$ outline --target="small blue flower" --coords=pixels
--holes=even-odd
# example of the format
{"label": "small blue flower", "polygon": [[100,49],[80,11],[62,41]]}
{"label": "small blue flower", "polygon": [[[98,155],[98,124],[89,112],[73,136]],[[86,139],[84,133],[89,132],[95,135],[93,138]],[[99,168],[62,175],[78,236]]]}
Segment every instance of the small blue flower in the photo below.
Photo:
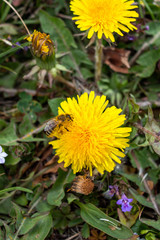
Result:
{"label": "small blue flower", "polygon": [[104,191],[103,196],[107,199],[111,199],[114,195],[114,194],[118,195],[119,194],[118,187],[117,185],[112,185],[114,186],[110,185],[109,184],[109,188],[105,193]]}
{"label": "small blue flower", "polygon": [[8,155],[8,154],[4,152],[1,146],[0,147],[0,164],[4,164],[5,162],[5,157],[9,156]]}
{"label": "small blue flower", "polygon": [[[26,46],[22,48],[20,48],[20,49],[16,51],[16,55],[17,54],[21,53],[22,50],[26,51],[24,52],[28,51],[29,48]],[[20,46],[22,45],[18,42],[17,42],[11,46],[13,47],[11,48],[14,48],[18,46]]]}
{"label": "small blue flower", "polygon": [[116,185],[111,186],[113,185],[109,185],[109,194],[112,198],[114,195],[114,194],[118,194],[118,186]]}
{"label": "small blue flower", "polygon": [[145,28],[147,30],[151,29],[150,28],[149,25],[146,25]]}
{"label": "small blue flower", "polygon": [[128,212],[126,211],[130,212],[132,208],[132,207],[129,203],[133,201],[133,199],[128,199],[125,194],[123,194],[121,200],[120,198],[117,202],[118,205],[121,205],[122,212]]}
{"label": "small blue flower", "polygon": [[133,41],[137,39],[136,38],[135,36],[128,35],[127,37],[129,41]]}

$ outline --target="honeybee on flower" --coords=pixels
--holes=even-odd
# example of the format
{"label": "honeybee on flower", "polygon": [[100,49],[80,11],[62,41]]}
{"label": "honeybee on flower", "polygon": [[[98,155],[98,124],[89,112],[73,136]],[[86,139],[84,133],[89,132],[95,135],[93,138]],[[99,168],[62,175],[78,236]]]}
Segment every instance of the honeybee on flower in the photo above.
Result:
{"label": "honeybee on flower", "polygon": [[[61,105],[58,110],[58,118],[66,114],[72,117],[70,120],[64,121],[62,123],[63,130],[62,132],[55,129],[48,134],[57,137],[57,139],[50,142],[59,158],[58,162],[64,162],[64,167],[71,165],[74,174],[83,170],[84,169],[89,169],[91,176],[92,174],[92,168],[96,168],[102,175],[106,169],[109,172],[113,171],[116,165],[115,162],[121,163],[120,156],[122,159],[125,155],[123,150],[130,145],[128,143],[129,139],[127,137],[130,135],[131,129],[130,127],[120,127],[124,122],[126,118],[124,114],[120,114],[122,110],[115,107],[116,106],[107,107],[108,103],[106,100],[106,96],[95,96],[95,93],[93,91],[89,94],[85,93],[80,96],[77,96],[77,100],[74,98],[68,98],[67,101],[63,101],[60,105]],[[66,124],[64,127],[64,123]]]}
{"label": "honeybee on flower", "polygon": [[71,115],[67,114],[62,114],[54,118],[47,122],[46,127],[45,125],[44,131],[48,138],[49,137],[57,137],[61,136],[64,132],[64,131],[68,131],[67,126],[71,123],[72,119]]}

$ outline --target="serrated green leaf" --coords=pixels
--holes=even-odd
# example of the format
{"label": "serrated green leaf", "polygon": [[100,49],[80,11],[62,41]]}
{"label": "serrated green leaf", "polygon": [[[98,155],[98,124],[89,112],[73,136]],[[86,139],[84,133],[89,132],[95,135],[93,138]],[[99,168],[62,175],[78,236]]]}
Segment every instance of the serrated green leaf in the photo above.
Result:
{"label": "serrated green leaf", "polygon": [[27,114],[23,117],[23,121],[20,123],[19,128],[20,135],[23,136],[32,131],[35,129],[34,124],[33,126],[32,122],[30,118],[30,116],[31,115]]}
{"label": "serrated green leaf", "polygon": [[42,10],[39,13],[40,22],[42,27],[42,30],[47,33],[49,33],[53,42],[57,42],[58,44],[58,52],[60,51],[64,52],[69,50],[71,46],[76,48],[77,46],[70,31],[69,30],[66,26],[63,20],[59,18],[51,16],[46,12]]}
{"label": "serrated green leaf", "polygon": [[[34,221],[34,225],[30,224],[31,229],[30,230],[27,234],[22,237],[21,240],[42,240],[46,239],[47,236],[52,226],[52,216],[50,214],[46,214],[41,216],[35,217],[36,219],[36,224]],[[27,223],[26,227],[24,223],[23,233],[24,232],[26,232],[27,228],[27,226],[29,230],[29,226]],[[39,221],[38,219],[39,217]],[[22,232],[22,229],[21,230]]]}
{"label": "serrated green leaf", "polygon": [[60,169],[59,169],[58,173],[59,173],[58,177],[52,188],[49,192],[47,198],[47,200],[50,205],[59,206],[61,205],[61,202],[65,195],[64,188],[66,184],[71,182],[74,178],[75,176],[72,171],[66,172],[65,172]]}
{"label": "serrated green leaf", "polygon": [[[13,240],[15,236],[15,234],[13,228],[12,228],[7,224],[3,221],[1,219],[0,222],[2,222],[5,228],[6,232],[5,236],[5,240]],[[19,240],[18,236],[16,239],[17,240]]]}
{"label": "serrated green leaf", "polygon": [[81,216],[83,220],[93,227],[96,228],[117,239],[125,239],[129,238],[133,236],[132,230],[127,227],[123,225],[118,221],[108,216],[94,205],[89,203],[90,204],[83,204],[77,201],[74,202],[81,208]]}
{"label": "serrated green leaf", "polygon": [[52,99],[49,99],[48,102],[49,105],[51,110],[55,117],[56,116],[58,115],[58,107],[59,107],[61,102],[64,101],[64,98],[56,98]]}
{"label": "serrated green leaf", "polygon": [[[148,148],[143,148],[140,152],[139,149],[134,151],[137,159],[138,159],[139,162],[142,168],[144,169],[148,167],[152,167],[151,168],[156,170],[157,169],[157,165],[154,162],[154,154],[152,154],[149,150],[148,152]],[[134,160],[132,154],[129,153],[129,157],[130,156],[133,167],[136,168],[136,165]],[[156,160],[157,160],[158,157],[155,156]]]}
{"label": "serrated green leaf", "polygon": [[[86,65],[92,66],[93,65],[91,61],[89,59],[86,53],[81,51],[82,50],[75,49],[73,51],[72,49],[72,54],[77,64],[79,65],[83,63]],[[63,65],[68,66],[68,68],[73,69],[77,70],[76,69],[76,65],[73,64],[73,59],[71,59],[70,55],[67,55],[63,57],[62,61]]]}
{"label": "serrated green leaf", "polygon": [[14,122],[12,121],[4,130],[0,132],[0,145],[8,146],[17,145],[19,144],[16,142],[18,138],[16,134],[16,126]]}
{"label": "serrated green leaf", "polygon": [[[158,135],[160,131],[160,127],[159,123],[155,120],[153,116],[153,112],[151,108],[149,106],[148,111],[148,120],[145,126],[145,129],[150,131],[151,132],[156,135],[156,134]],[[156,137],[146,132],[145,131],[146,138],[149,142],[154,150],[159,156],[160,154],[160,143],[156,138]]]}
{"label": "serrated green leaf", "polygon": [[44,218],[44,217],[43,213],[42,215],[39,215],[35,217],[24,217],[23,222],[24,222],[20,230],[20,235],[28,233],[40,220]]}
{"label": "serrated green leaf", "polygon": [[16,227],[17,229],[20,225],[23,219],[22,210],[18,205],[13,202],[12,201],[13,207],[14,211],[15,209],[16,221]]}
{"label": "serrated green leaf", "polygon": [[147,77],[151,76],[154,71],[156,64],[160,57],[160,50],[155,49],[157,50],[155,50],[151,50],[144,53],[138,58],[137,63],[142,66],[144,67],[143,70],[142,69],[140,73],[138,73],[138,76],[143,77]]}
{"label": "serrated green leaf", "polygon": [[81,231],[82,237],[84,237],[85,239],[89,239],[88,238],[90,235],[90,230],[88,224],[85,223],[82,228]]}

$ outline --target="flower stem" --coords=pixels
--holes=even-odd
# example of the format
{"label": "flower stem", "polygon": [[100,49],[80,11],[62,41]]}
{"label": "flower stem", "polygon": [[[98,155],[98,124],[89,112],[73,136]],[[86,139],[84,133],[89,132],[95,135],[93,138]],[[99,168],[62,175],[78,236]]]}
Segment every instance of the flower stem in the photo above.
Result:
{"label": "flower stem", "polygon": [[95,59],[95,81],[96,83],[100,80],[101,76],[102,69],[102,65],[103,49],[102,40],[100,39],[96,39],[96,44]]}

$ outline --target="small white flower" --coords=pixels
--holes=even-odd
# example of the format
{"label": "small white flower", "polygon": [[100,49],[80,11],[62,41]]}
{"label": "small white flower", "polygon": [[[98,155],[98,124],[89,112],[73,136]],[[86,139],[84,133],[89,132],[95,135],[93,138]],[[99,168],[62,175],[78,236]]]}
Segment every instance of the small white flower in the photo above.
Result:
{"label": "small white flower", "polygon": [[5,157],[9,156],[8,155],[8,154],[4,152],[1,146],[0,147],[0,164],[4,164],[5,162]]}

